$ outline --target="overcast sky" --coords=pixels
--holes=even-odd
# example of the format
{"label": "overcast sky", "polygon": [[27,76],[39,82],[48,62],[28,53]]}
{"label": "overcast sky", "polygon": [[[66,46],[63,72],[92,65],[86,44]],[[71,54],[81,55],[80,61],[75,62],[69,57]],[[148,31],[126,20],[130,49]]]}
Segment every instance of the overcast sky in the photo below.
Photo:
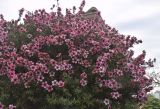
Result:
{"label": "overcast sky", "polygon": [[[86,10],[93,6],[98,8],[99,12],[100,10],[103,18],[104,20],[105,18],[106,23],[113,27],[114,27],[119,30],[120,33],[128,35],[129,34],[135,36],[139,39],[143,39],[143,43],[139,45],[134,47],[135,53],[136,51],[135,56],[136,55],[140,54],[142,50],[146,50],[147,52],[147,59],[150,58],[157,58],[157,64],[160,68],[160,0],[86,0],[86,4],[85,9]],[[4,14],[5,19],[9,20],[18,18],[18,10],[22,8],[24,8],[29,11],[33,11],[37,9],[43,8],[49,11],[51,6],[55,3],[56,0],[0,0],[0,13]],[[61,5],[65,11],[65,8],[72,8],[72,6],[79,6],[82,0],[60,0],[60,7]]]}

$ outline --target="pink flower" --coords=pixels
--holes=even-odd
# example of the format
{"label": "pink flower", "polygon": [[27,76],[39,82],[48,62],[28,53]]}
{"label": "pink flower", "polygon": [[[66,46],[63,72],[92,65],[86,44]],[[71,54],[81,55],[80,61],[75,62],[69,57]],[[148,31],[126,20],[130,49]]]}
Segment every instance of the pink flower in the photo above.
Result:
{"label": "pink flower", "polygon": [[11,78],[10,78],[12,83],[17,84],[19,83],[19,80],[17,75],[15,75]]}
{"label": "pink flower", "polygon": [[30,40],[32,38],[32,34],[28,34],[27,36]]}
{"label": "pink flower", "polygon": [[11,63],[8,64],[9,68],[9,69],[14,70],[15,68],[15,64]]}
{"label": "pink flower", "polygon": [[46,74],[48,74],[49,71],[47,67],[45,65],[43,68],[43,72]]}
{"label": "pink flower", "polygon": [[56,65],[54,64],[58,63],[53,59],[51,59],[50,62],[51,65],[54,66]]}
{"label": "pink flower", "polygon": [[31,65],[30,68],[31,71],[36,71],[37,70],[37,66],[33,65]]}
{"label": "pink flower", "polygon": [[3,109],[4,107],[4,106],[0,101],[0,109]]}
{"label": "pink flower", "polygon": [[78,54],[76,50],[73,50],[69,52],[69,55],[72,57],[76,57]]}
{"label": "pink flower", "polygon": [[145,101],[147,98],[147,92],[143,89],[139,91],[138,94],[138,99],[141,101]]}
{"label": "pink flower", "polygon": [[128,69],[134,70],[134,65],[130,63],[129,63],[126,65],[130,68]]}
{"label": "pink flower", "polygon": [[110,100],[106,98],[105,98],[103,102],[104,102],[104,104],[108,106],[110,104]]}
{"label": "pink flower", "polygon": [[20,27],[19,32],[26,32],[26,29],[24,27]]}
{"label": "pink flower", "polygon": [[82,73],[81,73],[80,77],[86,79],[87,78],[87,74],[84,72]]}
{"label": "pink flower", "polygon": [[41,87],[45,88],[45,89],[49,86],[47,82],[47,81],[43,82],[42,81]]}
{"label": "pink flower", "polygon": [[117,76],[123,76],[123,72],[121,70],[115,69],[114,71]]}
{"label": "pink flower", "polygon": [[53,89],[52,85],[48,85],[46,88],[47,91],[49,92],[53,91]]}
{"label": "pink flower", "polygon": [[111,95],[113,99],[117,99],[122,95],[118,93],[120,92],[112,92]]}
{"label": "pink flower", "polygon": [[58,87],[63,88],[64,86],[64,82],[60,80],[58,83]]}
{"label": "pink flower", "polygon": [[15,109],[17,107],[12,104],[10,104],[8,108],[11,109]]}
{"label": "pink flower", "polygon": [[57,80],[53,80],[55,81],[52,81],[52,86],[57,86],[59,84]]}
{"label": "pink flower", "polygon": [[14,77],[15,73],[15,71],[9,71],[9,77],[12,78]]}
{"label": "pink flower", "polygon": [[81,79],[80,82],[81,86],[86,86],[87,85],[87,81],[83,79]]}
{"label": "pink flower", "polygon": [[36,31],[38,32],[42,32],[43,31],[39,28],[38,27]]}
{"label": "pink flower", "polygon": [[40,74],[37,78],[37,81],[42,82],[44,79],[45,78],[41,75]]}

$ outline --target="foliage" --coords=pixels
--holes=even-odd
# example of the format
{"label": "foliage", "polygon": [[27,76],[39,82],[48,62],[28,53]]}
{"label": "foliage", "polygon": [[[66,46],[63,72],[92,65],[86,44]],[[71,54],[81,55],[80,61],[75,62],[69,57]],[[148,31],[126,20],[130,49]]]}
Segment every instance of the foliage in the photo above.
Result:
{"label": "foliage", "polygon": [[[54,11],[48,13],[44,10],[37,10],[33,13],[26,13],[22,23],[19,22],[23,13],[24,9],[20,9],[20,16],[18,20],[6,21],[2,18],[0,20],[0,73],[1,77],[0,100],[5,105],[9,105],[11,109],[15,108],[12,104],[16,105],[17,109],[93,109],[102,109],[106,108],[111,109],[111,107],[116,108],[120,107],[122,109],[127,108],[127,102],[137,103],[145,101],[147,97],[147,93],[151,90],[152,79],[145,77],[147,67],[153,67],[153,61],[149,60],[148,62],[144,61],[146,52],[144,51],[140,55],[135,58],[133,57],[134,51],[131,50],[134,44],[138,44],[142,42],[135,37],[127,36],[121,34],[114,28],[112,28],[106,24],[101,17],[99,11],[95,11],[92,13],[85,13],[83,9],[86,1],[83,1],[77,13],[75,6],[72,13],[68,8],[66,11],[66,15],[62,15],[60,6],[55,13]],[[92,17],[85,17],[92,14],[94,14]]]}
{"label": "foliage", "polygon": [[148,97],[148,99],[146,103],[145,103],[142,109],[159,109],[160,107],[160,100],[151,95]]}

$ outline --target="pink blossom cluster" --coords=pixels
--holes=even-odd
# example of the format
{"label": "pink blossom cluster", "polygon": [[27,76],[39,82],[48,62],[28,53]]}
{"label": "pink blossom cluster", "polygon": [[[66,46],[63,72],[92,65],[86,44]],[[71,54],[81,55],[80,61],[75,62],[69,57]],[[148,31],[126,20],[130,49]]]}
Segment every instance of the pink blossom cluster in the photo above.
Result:
{"label": "pink blossom cluster", "polygon": [[[53,12],[48,13],[44,10],[36,10],[32,15],[26,14],[24,20],[24,24],[20,25],[16,22],[11,22],[7,25],[7,23],[4,19],[0,19],[0,75],[6,75],[10,80],[14,84],[23,84],[27,88],[29,88],[30,84],[36,84],[41,87],[50,92],[54,91],[54,88],[64,88],[67,83],[64,79],[63,75],[67,74],[71,76],[80,80],[79,85],[88,87],[87,83],[89,82],[88,76],[92,76],[99,79],[94,81],[93,85],[97,85],[101,84],[102,93],[107,93],[105,94],[109,96],[99,97],[105,99],[104,102],[106,105],[110,105],[113,100],[123,99],[124,96],[123,89],[128,90],[132,87],[133,91],[130,97],[132,98],[132,95],[137,95],[138,100],[143,101],[146,99],[146,94],[149,90],[152,83],[151,79],[145,76],[147,67],[152,67],[153,63],[152,61],[147,62],[144,60],[146,52],[144,52],[135,58],[133,56],[134,52],[130,48],[135,44],[141,43],[141,40],[137,40],[136,37],[126,36],[120,33],[114,28],[112,28],[106,24],[105,24],[98,11],[95,14],[92,18],[88,18],[82,17],[86,14],[83,10],[85,2],[84,0],[77,13],[73,13],[69,10],[66,11],[66,15],[62,15],[60,7],[57,10],[57,12]],[[18,33],[16,37],[20,39],[23,38],[27,39],[26,43],[22,39],[19,45],[15,42],[10,39],[9,27],[6,27],[10,24],[11,25],[16,25],[15,30]],[[33,26],[32,31],[30,31],[30,26]],[[126,82],[123,81],[127,78]]]}
{"label": "pink blossom cluster", "polygon": [[87,75],[84,71],[82,74],[81,72],[80,78],[80,82],[81,86],[86,86],[87,84]]}
{"label": "pink blossom cluster", "polygon": [[108,80],[104,80],[104,86],[109,88],[113,90],[116,90],[122,87],[121,86],[115,79],[110,79]]}
{"label": "pink blossom cluster", "polygon": [[[8,109],[15,109],[17,107],[15,106],[12,104],[11,103],[8,107]],[[0,109],[5,109],[5,107],[0,101]]]}

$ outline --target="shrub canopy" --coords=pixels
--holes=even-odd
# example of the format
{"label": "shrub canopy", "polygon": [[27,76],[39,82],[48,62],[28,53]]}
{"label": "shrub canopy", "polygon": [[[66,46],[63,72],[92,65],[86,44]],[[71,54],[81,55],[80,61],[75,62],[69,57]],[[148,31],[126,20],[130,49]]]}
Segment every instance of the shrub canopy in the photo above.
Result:
{"label": "shrub canopy", "polygon": [[146,93],[151,90],[151,86],[152,82],[151,79],[146,77],[146,68],[153,66],[153,61],[149,60],[148,62],[144,61],[146,53],[144,50],[139,56],[133,58],[134,52],[131,48],[135,44],[143,42],[135,37],[129,35],[127,36],[119,33],[118,30],[107,25],[101,17],[99,11],[94,9],[91,10],[86,13],[82,10],[85,4],[84,0],[79,8],[77,13],[75,7],[71,10],[66,8],[66,14],[63,15],[59,6],[56,12],[52,11],[49,13],[44,10],[37,10],[32,13],[26,13],[22,23],[19,23],[24,9],[20,9],[20,17],[18,20],[6,21],[1,16],[0,23],[0,64],[1,86],[0,101],[6,105],[13,104],[20,109],[49,109],[58,108],[67,109],[71,108],[78,109],[96,109],[116,107],[121,106],[123,109],[126,101],[136,102],[145,101],[147,96]]}

